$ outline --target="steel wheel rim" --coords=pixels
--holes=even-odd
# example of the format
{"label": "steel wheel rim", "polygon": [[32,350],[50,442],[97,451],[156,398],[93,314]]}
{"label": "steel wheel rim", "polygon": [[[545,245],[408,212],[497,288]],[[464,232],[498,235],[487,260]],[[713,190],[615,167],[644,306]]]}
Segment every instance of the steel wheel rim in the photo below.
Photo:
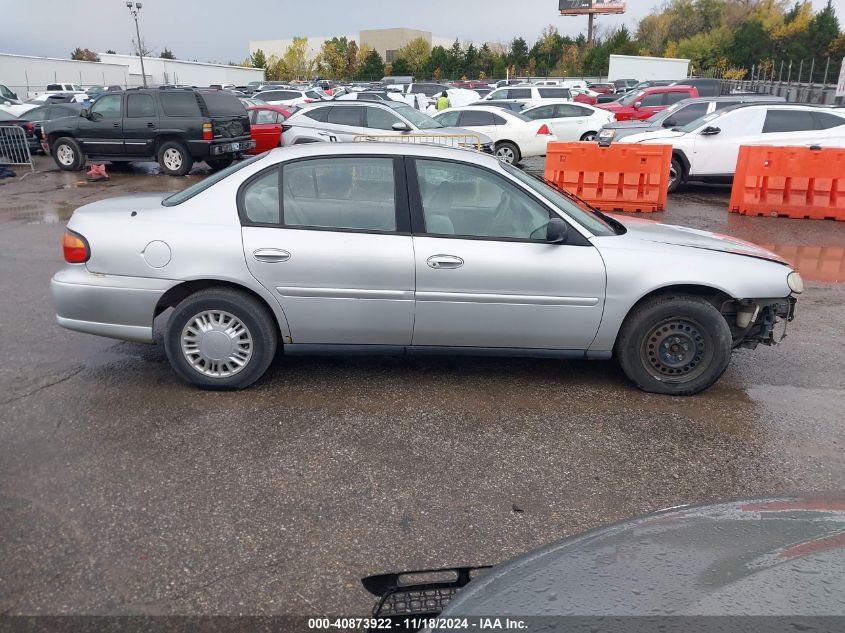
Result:
{"label": "steel wheel rim", "polygon": [[73,149],[69,145],[62,144],[57,148],[56,153],[57,157],[59,161],[62,165],[71,165],[74,161],[75,157]]}
{"label": "steel wheel rim", "polygon": [[499,159],[500,160],[509,164],[513,163],[515,158],[515,154],[513,150],[509,147],[501,147],[497,150],[496,154]]}
{"label": "steel wheel rim", "polygon": [[714,347],[707,331],[695,320],[680,318],[670,318],[652,328],[644,338],[641,348],[641,358],[644,366],[651,375],[658,380],[670,382],[690,382],[705,372],[713,356]]}
{"label": "steel wheel rim", "polygon": [[240,319],[231,313],[220,310],[206,310],[195,315],[188,320],[181,333],[181,348],[184,358],[193,369],[204,376],[212,378],[226,378],[241,372],[248,364],[253,356],[254,346],[250,331]]}
{"label": "steel wheel rim", "polygon": [[167,148],[163,154],[163,163],[167,168],[175,171],[182,167],[183,161],[182,154],[178,149],[172,148]]}

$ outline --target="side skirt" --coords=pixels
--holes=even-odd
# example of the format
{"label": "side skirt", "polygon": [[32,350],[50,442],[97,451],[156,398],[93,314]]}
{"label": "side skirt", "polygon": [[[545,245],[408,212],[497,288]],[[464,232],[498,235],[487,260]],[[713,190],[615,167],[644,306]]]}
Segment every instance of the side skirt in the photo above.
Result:
{"label": "side skirt", "polygon": [[422,346],[322,344],[321,344],[284,344],[283,352],[289,355],[326,355],[330,356],[351,355],[388,355],[392,356],[413,355],[481,356],[488,357],[515,357],[577,359],[610,359],[613,353],[609,351],[567,350],[522,348],[476,347]]}

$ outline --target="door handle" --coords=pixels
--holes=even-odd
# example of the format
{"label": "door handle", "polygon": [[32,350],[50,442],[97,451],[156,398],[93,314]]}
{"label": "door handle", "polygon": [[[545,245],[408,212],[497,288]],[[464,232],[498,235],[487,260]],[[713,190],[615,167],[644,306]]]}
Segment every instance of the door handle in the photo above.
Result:
{"label": "door handle", "polygon": [[279,249],[269,248],[263,248],[253,251],[253,258],[258,261],[268,263],[279,263],[288,261],[291,257],[291,254],[287,251]]}
{"label": "door handle", "polygon": [[118,128],[120,127],[120,123],[115,122],[114,124],[113,122],[113,128]]}
{"label": "door handle", "polygon": [[147,125],[148,128],[155,128],[155,123],[151,122],[148,122]]}
{"label": "door handle", "polygon": [[459,257],[450,255],[444,255],[433,255],[426,260],[429,267],[435,269],[455,269],[463,266],[464,260]]}

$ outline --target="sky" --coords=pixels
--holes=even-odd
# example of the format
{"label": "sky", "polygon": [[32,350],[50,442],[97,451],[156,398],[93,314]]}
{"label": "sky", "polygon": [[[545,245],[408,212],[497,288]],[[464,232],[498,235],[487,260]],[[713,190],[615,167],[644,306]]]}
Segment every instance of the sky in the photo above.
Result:
{"label": "sky", "polygon": [[[402,27],[432,31],[435,35],[479,42],[508,42],[517,36],[525,37],[530,47],[546,25],[554,24],[562,34],[575,35],[586,30],[586,17],[559,17],[557,0],[333,0],[296,1],[250,0],[243,2],[228,0],[144,0],[140,15],[141,32],[146,45],[158,54],[165,46],[173,51],[177,58],[223,62],[243,60],[248,54],[248,41],[287,38],[297,35],[325,35],[357,33],[360,29]],[[124,0],[34,0],[20,1],[0,0],[0,52],[66,58],[75,47],[88,48],[100,52],[110,49],[130,54],[134,25]],[[634,0],[628,2],[628,12],[623,16],[600,16],[597,21],[598,28],[610,28],[624,24],[634,27],[638,20],[660,4],[660,0]],[[832,0],[841,22],[845,23],[845,0]],[[819,9],[827,0],[813,0],[814,6]]]}

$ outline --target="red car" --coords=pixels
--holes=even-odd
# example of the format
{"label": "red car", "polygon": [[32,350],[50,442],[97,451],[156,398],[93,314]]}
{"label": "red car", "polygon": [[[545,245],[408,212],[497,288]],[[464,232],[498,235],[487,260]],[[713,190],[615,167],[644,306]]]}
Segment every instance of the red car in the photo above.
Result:
{"label": "red car", "polygon": [[698,90],[694,86],[678,85],[670,86],[657,86],[631,92],[617,101],[599,104],[597,107],[607,110],[615,114],[617,121],[632,120],[644,120],[671,105],[685,99],[699,96]]}
{"label": "red car", "polygon": [[580,91],[576,89],[570,89],[570,91],[573,95],[573,101],[583,103],[590,105],[597,105],[597,97]]}
{"label": "red car", "polygon": [[250,118],[251,137],[256,143],[255,147],[247,152],[251,154],[258,154],[272,149],[281,145],[282,123],[293,113],[288,109],[282,106],[268,104],[266,105],[253,106],[246,108]]}
{"label": "red car", "polygon": [[610,83],[597,83],[588,85],[588,89],[594,92],[602,94],[607,94],[615,92],[615,85]]}

